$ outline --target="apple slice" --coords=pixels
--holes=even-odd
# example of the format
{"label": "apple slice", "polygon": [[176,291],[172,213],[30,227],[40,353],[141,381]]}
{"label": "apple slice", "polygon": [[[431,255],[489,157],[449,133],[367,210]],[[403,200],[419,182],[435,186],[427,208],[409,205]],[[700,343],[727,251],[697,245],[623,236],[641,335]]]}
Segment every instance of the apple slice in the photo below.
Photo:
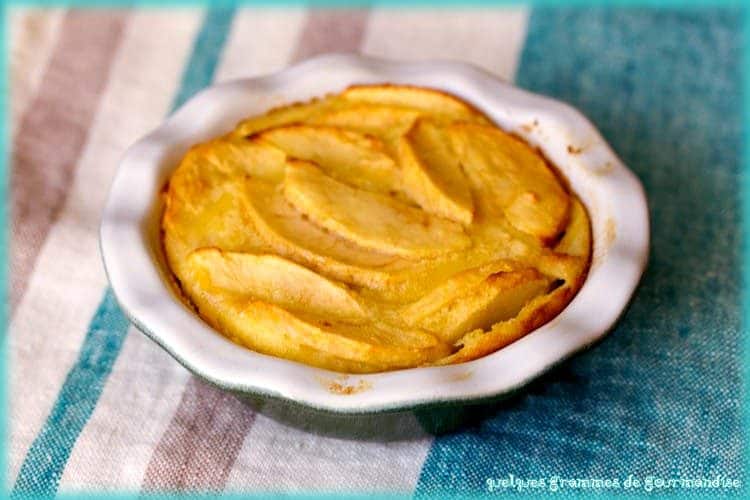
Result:
{"label": "apple slice", "polygon": [[508,320],[495,323],[489,331],[478,329],[471,331],[458,340],[456,344],[460,345],[460,349],[451,355],[441,359],[437,364],[444,365],[464,362],[482,357],[504,347],[543,325],[559,314],[578,289],[568,286],[561,286],[548,293],[533,298],[520,310],[516,316]]}
{"label": "apple slice", "polygon": [[455,133],[456,148],[470,184],[476,194],[475,205],[483,211],[486,217],[505,216],[511,224],[519,230],[545,240],[553,239],[563,228],[568,216],[569,197],[562,185],[545,161],[523,142],[494,127],[468,123],[459,123],[450,127]]}
{"label": "apple slice", "polygon": [[333,107],[337,98],[328,97],[323,99],[315,99],[309,102],[293,104],[272,109],[266,113],[243,120],[237,125],[231,136],[242,138],[251,136],[262,131],[287,125],[300,123]]}
{"label": "apple slice", "polygon": [[312,364],[326,368],[336,368],[354,372],[370,372],[424,364],[440,358],[450,353],[450,347],[427,332],[416,330],[403,330],[369,324],[354,324],[332,319],[308,317],[292,313],[274,304],[230,294],[214,294],[198,293],[193,298],[200,312],[211,324],[227,334],[233,341],[263,353]]}
{"label": "apple slice", "polygon": [[269,247],[283,256],[302,263],[318,272],[323,272],[340,281],[366,287],[383,288],[388,286],[389,274],[378,269],[397,259],[392,256],[372,252],[357,246],[324,230],[299,213],[273,185],[257,181],[250,180],[238,191],[244,203],[245,212],[250,219],[253,231]]}
{"label": "apple slice", "polygon": [[468,332],[477,329],[486,329],[498,322],[512,318],[533,298],[545,292],[552,280],[531,268],[518,268],[518,264],[510,261],[499,261],[477,269],[468,270],[453,277],[421,299],[404,308],[402,317],[410,326],[423,328],[440,336],[444,341],[452,343]]}
{"label": "apple slice", "polygon": [[179,269],[188,253],[198,247],[215,246],[230,250],[240,250],[251,248],[259,243],[252,233],[243,229],[247,224],[246,217],[232,190],[227,190],[226,186],[236,184],[236,179],[251,178],[259,181],[278,182],[283,176],[286,155],[275,147],[246,141],[222,138],[197,145],[190,149],[171,177],[165,195],[165,208],[161,224],[165,231],[164,243],[170,265],[175,269]]}
{"label": "apple slice", "polygon": [[391,141],[398,137],[403,135],[409,130],[420,115],[420,111],[400,107],[362,103],[339,108],[335,108],[311,117],[305,122],[312,125],[342,128],[377,137],[387,142]]}
{"label": "apple slice", "polygon": [[399,173],[396,164],[386,152],[383,143],[378,139],[353,132],[330,127],[316,127],[304,125],[296,125],[274,129],[264,132],[258,136],[284,151],[292,158],[314,162],[329,175],[340,181],[365,189],[386,193],[399,189]]}
{"label": "apple slice", "polygon": [[193,146],[186,154],[182,161],[170,180],[171,185],[179,183],[184,187],[188,187],[192,185],[193,189],[201,189],[211,185],[217,185],[230,177],[245,174],[258,177],[268,181],[279,182],[283,177],[286,155],[279,149],[269,144],[258,141],[250,141],[242,139],[234,139],[225,137],[213,140]]}
{"label": "apple slice", "polygon": [[298,210],[316,224],[362,247],[388,254],[408,258],[431,257],[467,248],[472,244],[459,224],[430,214],[401,202],[389,196],[353,188],[326,175],[318,168],[309,162],[290,161],[287,165],[283,189],[284,196]]}
{"label": "apple slice", "polygon": [[589,220],[584,207],[577,197],[573,197],[570,214],[570,219],[566,228],[565,233],[555,248],[555,252],[581,257],[588,261],[589,255],[591,251],[591,234]]}
{"label": "apple slice", "polygon": [[[473,267],[486,260],[487,251],[496,254],[497,249],[465,254],[455,253],[437,262],[432,259],[417,261],[364,248],[317,225],[288,202],[282,193],[271,184],[255,179],[250,179],[234,192],[238,193],[235,204],[239,206],[249,221],[242,233],[262,242],[254,247],[253,252],[273,252],[335,280],[371,291],[375,296],[398,302],[410,302],[424,295],[431,287],[466,267]],[[502,235],[496,235],[492,241],[503,241]]]}
{"label": "apple slice", "polygon": [[462,101],[445,92],[436,90],[417,87],[384,85],[355,85],[344,91],[339,97],[349,101],[410,108],[426,113],[458,119],[490,123],[482,114]]}
{"label": "apple slice", "polygon": [[400,139],[398,148],[399,160],[402,172],[402,183],[404,191],[410,196],[426,211],[455,221],[465,225],[470,225],[473,217],[473,203],[467,181],[459,163],[458,158],[451,148],[450,139],[441,127],[428,120],[419,119],[404,137]]}
{"label": "apple slice", "polygon": [[365,319],[366,313],[362,306],[350,291],[343,286],[333,282],[300,265],[276,255],[258,255],[246,253],[221,251],[215,248],[204,248],[193,251],[188,258],[193,275],[203,288],[212,287],[243,295],[254,297],[280,306],[286,309],[307,311],[316,315],[352,321]]}

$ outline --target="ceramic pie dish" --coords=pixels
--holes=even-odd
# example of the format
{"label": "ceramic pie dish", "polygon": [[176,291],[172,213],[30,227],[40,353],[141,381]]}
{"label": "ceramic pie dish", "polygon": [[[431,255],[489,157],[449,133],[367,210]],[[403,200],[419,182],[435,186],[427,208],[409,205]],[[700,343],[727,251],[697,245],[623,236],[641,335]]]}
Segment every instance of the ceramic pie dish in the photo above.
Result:
{"label": "ceramic pie dish", "polygon": [[[639,181],[612,152],[595,128],[578,112],[563,103],[520,90],[468,65],[447,62],[397,63],[350,55],[331,55],[314,58],[273,75],[215,85],[197,94],[156,130],[133,145],[124,156],[111,189],[101,225],[101,248],[109,280],[122,309],[135,325],[197,375],[229,391],[278,397],[334,412],[361,413],[443,403],[473,401],[510,394],[563,359],[588,346],[607,333],[627,305],[647,262],[649,232],[646,200]],[[593,254],[587,280],[568,306],[551,321],[508,346],[479,359],[455,365],[416,368],[362,375],[347,375],[257,353],[231,342],[202,321],[178,296],[170,280],[160,241],[159,222],[163,207],[159,191],[189,146],[230,131],[243,117],[262,113],[279,105],[337,92],[352,84],[391,83],[434,88],[458,96],[479,109],[502,128],[536,147],[556,166],[586,207],[591,221]]]}

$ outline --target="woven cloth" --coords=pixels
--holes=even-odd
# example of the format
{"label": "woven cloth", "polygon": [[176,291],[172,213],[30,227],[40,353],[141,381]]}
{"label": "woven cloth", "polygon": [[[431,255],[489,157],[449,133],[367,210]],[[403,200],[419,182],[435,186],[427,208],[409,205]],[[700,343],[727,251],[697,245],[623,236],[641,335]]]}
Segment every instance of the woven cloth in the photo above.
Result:
{"label": "woven cloth", "polygon": [[[287,7],[263,9],[11,10],[9,43],[11,173],[8,479],[16,492],[121,491],[391,492],[429,496],[499,493],[506,490],[589,492],[631,488],[632,494],[668,488],[714,493],[734,493],[743,481],[740,228],[740,187],[742,132],[742,11],[723,9],[670,10],[525,8],[323,10]],[[653,226],[650,265],[627,312],[607,339],[554,370],[511,399],[488,405],[351,418],[323,415],[273,400],[241,401],[195,378],[126,321],[108,289],[97,246],[97,228],[107,190],[123,151],[195,92],[214,81],[268,73],[316,53],[355,52],[396,59],[453,59],[471,62],[531,90],[568,101],[588,115],[647,189]]]}

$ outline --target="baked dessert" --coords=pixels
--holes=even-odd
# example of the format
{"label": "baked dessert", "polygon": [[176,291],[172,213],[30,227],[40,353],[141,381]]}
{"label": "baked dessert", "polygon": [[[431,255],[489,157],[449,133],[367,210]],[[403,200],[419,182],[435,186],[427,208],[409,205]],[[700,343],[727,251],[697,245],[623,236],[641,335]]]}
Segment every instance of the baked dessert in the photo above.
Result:
{"label": "baked dessert", "polygon": [[584,206],[542,155],[518,138],[498,128],[480,112],[455,96],[425,88],[389,85],[352,86],[340,94],[282,107],[243,121],[229,134],[192,147],[172,174],[164,191],[166,205],[162,221],[163,244],[168,265],[184,298],[206,322],[233,341],[256,351],[341,372],[360,373],[463,362],[492,353],[554,318],[579,290],[588,270],[591,250],[590,223]]}

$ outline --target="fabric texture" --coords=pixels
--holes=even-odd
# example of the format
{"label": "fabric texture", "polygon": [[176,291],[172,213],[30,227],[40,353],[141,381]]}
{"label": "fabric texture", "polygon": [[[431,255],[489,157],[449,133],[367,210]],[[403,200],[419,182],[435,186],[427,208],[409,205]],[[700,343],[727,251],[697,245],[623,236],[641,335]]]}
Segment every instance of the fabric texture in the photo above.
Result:
{"label": "fabric texture", "polygon": [[[10,12],[10,65],[12,142],[9,360],[10,364],[9,482],[15,493],[51,494],[77,491],[392,492],[421,497],[495,493],[532,487],[500,484],[501,479],[560,479],[726,478],[743,480],[740,180],[742,156],[742,11],[729,9],[666,10],[565,8],[381,9],[330,10],[287,8],[105,10],[15,9]],[[509,400],[498,403],[353,418],[323,414],[277,401],[234,397],[193,376],[127,322],[110,292],[99,259],[97,228],[106,193],[123,151],[197,91],[214,81],[269,73],[320,52],[356,52],[397,59],[455,59],[468,61],[532,91],[562,99],[583,110],[645,186],[651,207],[652,245],[649,267],[627,312],[605,340],[549,373]],[[603,492],[602,487],[561,487],[570,494]],[[737,492],[720,488],[699,490],[703,494]]]}
{"label": "fabric texture", "polygon": [[[606,478],[626,475],[687,478],[742,475],[742,425],[739,184],[742,139],[740,49],[741,16],[731,11],[656,12],[639,10],[540,10],[533,13],[517,78],[520,86],[565,100],[589,115],[624,161],[641,179],[649,196],[652,236],[649,267],[629,309],[612,333],[593,350],[572,360],[534,385],[529,392],[496,407],[482,408],[483,418],[461,433],[436,439],[423,469],[418,492],[427,494],[464,492],[486,487],[486,479],[515,474],[520,477]],[[452,468],[470,458],[473,467]]]}

